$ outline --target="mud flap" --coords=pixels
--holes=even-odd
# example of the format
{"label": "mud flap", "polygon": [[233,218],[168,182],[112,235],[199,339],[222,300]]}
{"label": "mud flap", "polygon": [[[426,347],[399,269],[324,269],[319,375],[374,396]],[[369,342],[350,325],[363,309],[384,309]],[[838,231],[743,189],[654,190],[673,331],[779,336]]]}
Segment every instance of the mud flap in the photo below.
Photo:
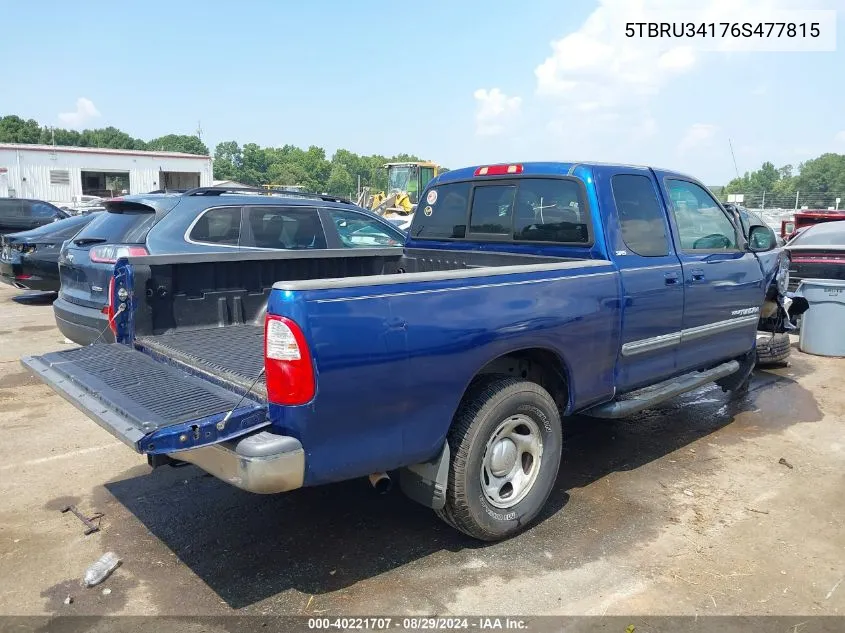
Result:
{"label": "mud flap", "polygon": [[450,460],[450,451],[448,442],[444,442],[444,446],[442,450],[433,460],[400,469],[399,474],[400,487],[404,494],[413,500],[427,507],[440,511],[445,505],[445,500]]}

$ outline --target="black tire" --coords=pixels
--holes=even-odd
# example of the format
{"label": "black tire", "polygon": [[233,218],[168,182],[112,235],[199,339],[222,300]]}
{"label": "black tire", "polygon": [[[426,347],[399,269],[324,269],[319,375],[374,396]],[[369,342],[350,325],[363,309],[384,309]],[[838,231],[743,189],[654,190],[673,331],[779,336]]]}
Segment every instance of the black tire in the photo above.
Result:
{"label": "black tire", "polygon": [[[547,391],[536,383],[511,377],[489,376],[478,381],[471,387],[457,411],[448,435],[451,457],[445,507],[436,513],[447,523],[470,536],[485,541],[496,541],[511,537],[529,526],[543,508],[555,484],[561,459],[562,433],[560,417],[556,403]],[[482,465],[488,444],[499,425],[515,416],[524,416],[534,423],[543,444],[536,477],[524,497],[512,506],[502,509],[490,503],[483,492],[481,480]],[[522,465],[526,455],[519,453],[518,458]],[[528,473],[536,465],[531,459]]]}
{"label": "black tire", "polygon": [[791,347],[791,342],[788,333],[782,333],[772,334],[770,333],[762,333],[757,340],[757,365],[763,365],[780,364],[786,362],[790,355]]}

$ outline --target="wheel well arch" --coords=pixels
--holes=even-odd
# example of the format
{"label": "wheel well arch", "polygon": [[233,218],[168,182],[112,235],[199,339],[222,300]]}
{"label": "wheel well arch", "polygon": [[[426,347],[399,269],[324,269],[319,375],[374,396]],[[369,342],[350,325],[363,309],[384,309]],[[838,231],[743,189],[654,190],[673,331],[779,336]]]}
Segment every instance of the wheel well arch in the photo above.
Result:
{"label": "wheel well arch", "polygon": [[483,375],[499,374],[523,378],[539,384],[549,392],[561,411],[567,411],[571,406],[571,381],[568,367],[562,356],[557,352],[545,347],[529,347],[506,352],[490,360],[475,373],[465,388],[460,401],[462,402],[475,381]]}

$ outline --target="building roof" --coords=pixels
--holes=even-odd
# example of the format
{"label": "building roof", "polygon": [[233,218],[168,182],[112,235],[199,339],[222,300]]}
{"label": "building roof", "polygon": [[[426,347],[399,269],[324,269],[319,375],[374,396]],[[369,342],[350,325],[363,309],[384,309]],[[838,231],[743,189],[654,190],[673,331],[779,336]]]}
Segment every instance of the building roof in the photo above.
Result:
{"label": "building roof", "polygon": [[137,150],[127,149],[96,148],[88,147],[58,146],[34,144],[0,143],[0,150],[15,150],[32,151],[55,152],[123,155],[150,156],[170,158],[210,159],[210,156],[178,152]]}

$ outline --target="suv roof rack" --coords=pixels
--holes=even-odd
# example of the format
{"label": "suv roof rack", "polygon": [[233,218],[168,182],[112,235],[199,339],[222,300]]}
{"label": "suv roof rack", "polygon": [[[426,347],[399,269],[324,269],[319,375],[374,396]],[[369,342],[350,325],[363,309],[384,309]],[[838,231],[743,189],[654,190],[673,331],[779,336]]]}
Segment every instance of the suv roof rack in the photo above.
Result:
{"label": "suv roof rack", "polygon": [[343,203],[353,205],[351,201],[343,197],[328,195],[281,189],[269,189],[254,187],[198,187],[184,191],[183,196],[217,196],[228,193],[243,194],[259,194],[269,196],[291,197],[295,198],[316,199],[331,202]]}

